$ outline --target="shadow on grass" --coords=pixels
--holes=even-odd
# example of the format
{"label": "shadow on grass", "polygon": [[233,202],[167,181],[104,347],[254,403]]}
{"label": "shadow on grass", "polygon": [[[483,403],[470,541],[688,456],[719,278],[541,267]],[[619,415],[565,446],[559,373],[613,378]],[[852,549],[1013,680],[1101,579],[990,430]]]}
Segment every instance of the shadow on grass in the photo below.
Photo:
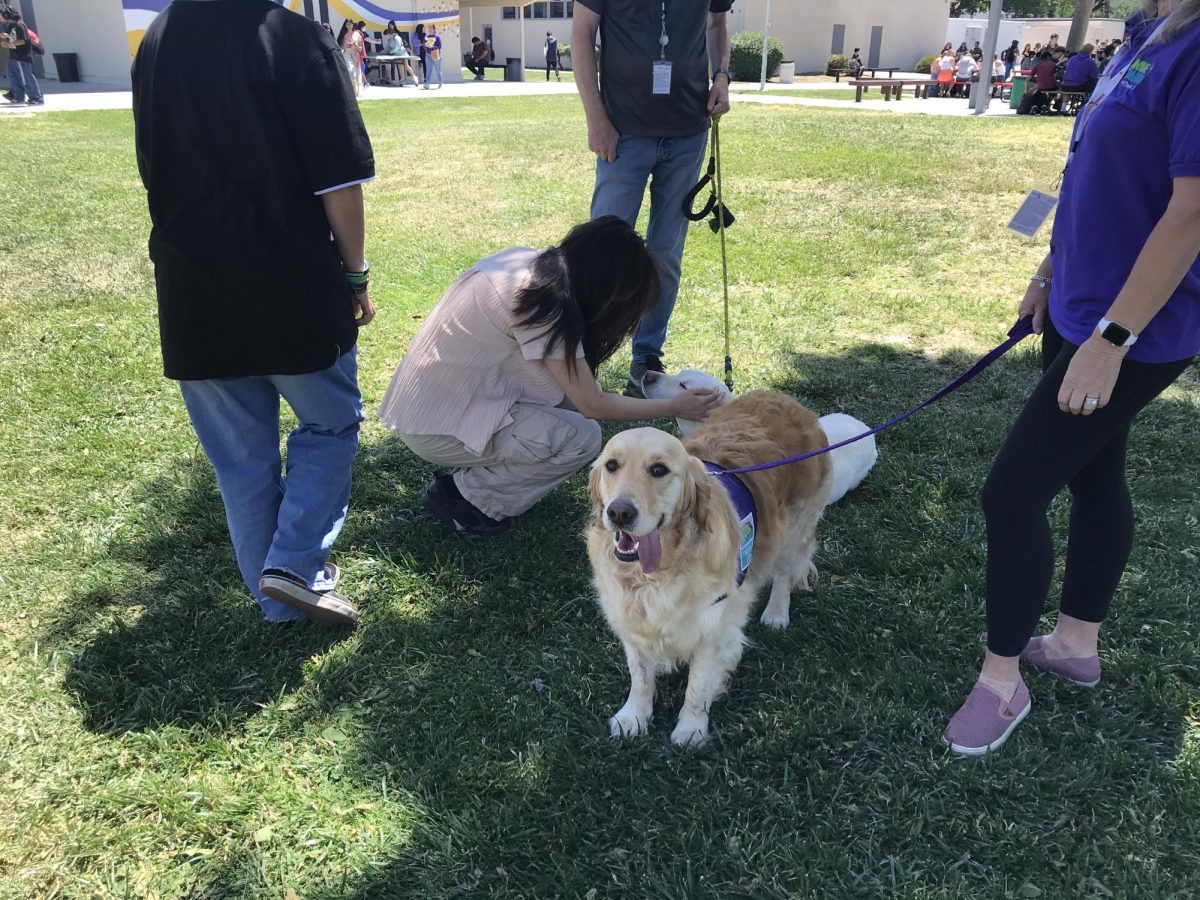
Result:
{"label": "shadow on grass", "polygon": [[[1185,615],[1189,592],[1133,591],[1113,630],[1132,638],[1113,651],[1110,684],[1086,695],[1034,675],[1035,714],[992,764],[968,766],[948,761],[936,738],[970,680],[982,607],[982,522],[975,497],[991,458],[1038,371],[1028,346],[949,399],[880,439],[881,463],[862,487],[826,515],[819,592],[793,599],[793,628],[781,634],[750,625],[751,646],[714,715],[715,745],[699,752],[676,751],[666,741],[684,687],[681,675],[663,680],[652,735],[638,742],[612,742],[604,724],[627,690],[623,659],[591,599],[581,528],[589,510],[583,480],[577,477],[546,499],[508,537],[478,543],[449,538],[414,509],[429,470],[391,438],[366,440],[356,464],[352,513],[337,550],[365,618],[344,649],[309,671],[305,662],[343,635],[314,628],[267,630],[250,604],[243,604],[216,490],[202,458],[142,492],[143,527],[108,547],[114,566],[75,599],[80,619],[56,632],[57,640],[86,646],[66,676],[90,728],[111,733],[178,724],[234,724],[303,681],[297,704],[279,722],[283,734],[335,720],[347,739],[329,749],[330,759],[359,787],[382,788],[384,801],[422,812],[411,834],[361,858],[302,868],[255,849],[215,859],[191,897],[276,896],[293,883],[305,897],[586,896],[723,896],[987,894],[998,883],[1021,885],[1022,872],[1040,872],[1039,889],[1066,896],[1086,873],[1062,862],[1077,847],[1114,845],[1111,864],[1089,859],[1087,873],[1116,886],[1145,884],[1123,859],[1150,840],[1162,872],[1187,870],[1172,848],[1188,844],[1191,802],[1172,794],[1170,769],[1180,750],[1183,717],[1195,694],[1183,672],[1196,661],[1191,642],[1141,636],[1137,617]],[[875,424],[941,387],[973,360],[957,352],[933,360],[889,347],[863,346],[835,358],[792,354],[779,387],[823,413],[841,409]],[[1146,436],[1176,433],[1190,408],[1167,400],[1147,416]],[[1137,800],[1144,830],[1126,837],[1130,779],[1150,785]],[[1162,579],[1189,577],[1177,563],[1135,558]],[[1188,540],[1158,507],[1161,543]],[[1149,470],[1174,452],[1149,440]],[[120,618],[139,605],[144,611],[128,625]]]}

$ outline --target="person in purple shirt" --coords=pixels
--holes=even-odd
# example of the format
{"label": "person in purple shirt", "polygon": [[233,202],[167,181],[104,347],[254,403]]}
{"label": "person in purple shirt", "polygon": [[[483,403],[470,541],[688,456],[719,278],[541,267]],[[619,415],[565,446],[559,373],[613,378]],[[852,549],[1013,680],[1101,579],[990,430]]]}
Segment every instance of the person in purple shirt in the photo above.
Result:
{"label": "person in purple shirt", "polygon": [[[1034,276],[1019,309],[1042,337],[1043,374],[999,452],[981,494],[987,529],[987,648],[980,678],[943,735],[955,753],[980,756],[1002,744],[1032,707],[1020,673],[1020,662],[1090,688],[1101,680],[1098,635],[1132,550],[1135,517],[1125,474],[1126,444],[1136,415],[1187,370],[1200,345],[1200,0],[1157,0],[1131,24],[1130,44],[1117,55],[1077,120],[1048,255]],[[1051,633],[1034,638],[1056,561],[1046,509],[1065,487],[1072,495],[1066,562],[1057,622]]]}
{"label": "person in purple shirt", "polygon": [[1063,91],[1076,91],[1090,94],[1095,89],[1100,73],[1098,65],[1092,57],[1094,49],[1093,44],[1085,44],[1080,51],[1071,57],[1067,63],[1064,72],[1062,86]]}

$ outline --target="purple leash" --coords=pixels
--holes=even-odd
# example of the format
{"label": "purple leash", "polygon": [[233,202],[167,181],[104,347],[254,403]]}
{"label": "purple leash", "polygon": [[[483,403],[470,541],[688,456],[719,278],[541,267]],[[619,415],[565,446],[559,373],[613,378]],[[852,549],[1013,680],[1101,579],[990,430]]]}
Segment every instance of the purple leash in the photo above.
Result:
{"label": "purple leash", "polygon": [[1022,340],[1033,333],[1031,315],[1018,320],[1008,333],[1008,338],[1001,344],[989,352],[963,374],[919,405],[873,429],[821,449],[775,461],[733,469],[720,470],[721,474],[737,475],[770,469],[795,463],[822,455],[877,434],[898,424],[935,403],[972,380]]}

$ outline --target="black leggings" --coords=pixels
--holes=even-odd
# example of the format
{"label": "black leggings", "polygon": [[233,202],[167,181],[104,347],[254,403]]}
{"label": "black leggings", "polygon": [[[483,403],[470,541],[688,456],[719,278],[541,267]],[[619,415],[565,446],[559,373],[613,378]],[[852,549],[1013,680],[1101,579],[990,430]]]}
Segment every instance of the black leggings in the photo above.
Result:
{"label": "black leggings", "polygon": [[1089,416],[1062,413],[1056,399],[1070,360],[1078,348],[1060,337],[1047,316],[1042,348],[1043,375],[1000,450],[981,493],[987,528],[987,608],[988,648],[998,656],[1019,656],[1036,628],[1052,578],[1055,554],[1046,512],[1055,496],[1066,486],[1072,495],[1066,564],[1060,611],[1079,620],[1103,622],[1132,549],[1134,524],[1132,504],[1124,471],[1129,428],[1139,412],[1179,377],[1192,360],[1161,364],[1124,361],[1109,405]]}

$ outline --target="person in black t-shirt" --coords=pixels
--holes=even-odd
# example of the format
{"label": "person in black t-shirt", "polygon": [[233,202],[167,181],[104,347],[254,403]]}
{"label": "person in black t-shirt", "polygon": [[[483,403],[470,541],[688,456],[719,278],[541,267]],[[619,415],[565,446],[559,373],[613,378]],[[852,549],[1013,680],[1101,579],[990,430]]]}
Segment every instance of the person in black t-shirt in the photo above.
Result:
{"label": "person in black t-shirt", "polygon": [[[362,409],[356,366],[356,333],[373,318],[364,248],[363,183],[375,177],[373,154],[338,47],[320,25],[269,0],[174,0],[149,28],[135,58],[133,90],[137,159],[152,218],[149,248],[155,271],[164,374],[178,380],[191,421],[216,473],[241,574],[269,622],[301,617],[351,625],[358,615],[347,598],[333,590],[339,571],[325,560],[346,516]],[[279,402],[282,395],[300,421],[287,440],[287,475],[281,471]]]}
{"label": "person in black t-shirt", "polygon": [[[669,321],[677,296],[688,223],[682,203],[698,179],[706,147],[709,121],[729,111],[730,36],[727,18],[734,0],[577,0],[573,11],[572,58],[586,116],[589,149],[599,157],[591,209],[592,219],[613,214],[632,224],[637,220],[648,181],[652,198],[646,239],[661,268],[662,292],[658,306],[641,321],[634,336],[627,393],[642,397],[642,378],[647,370],[663,372],[662,355]],[[601,36],[601,72],[598,85],[595,50],[597,33]]]}
{"label": "person in black t-shirt", "polygon": [[546,80],[549,81],[551,71],[553,68],[557,80],[561,81],[560,57],[559,53],[558,42],[551,32],[547,32],[543,50],[546,63]]}
{"label": "person in black t-shirt", "polygon": [[9,50],[9,57],[6,67],[6,73],[11,90],[7,98],[12,105],[24,105],[27,99],[30,106],[41,105],[45,102],[33,69],[33,46],[28,29],[21,21],[21,15],[14,7],[6,5],[0,8],[0,45]]}

